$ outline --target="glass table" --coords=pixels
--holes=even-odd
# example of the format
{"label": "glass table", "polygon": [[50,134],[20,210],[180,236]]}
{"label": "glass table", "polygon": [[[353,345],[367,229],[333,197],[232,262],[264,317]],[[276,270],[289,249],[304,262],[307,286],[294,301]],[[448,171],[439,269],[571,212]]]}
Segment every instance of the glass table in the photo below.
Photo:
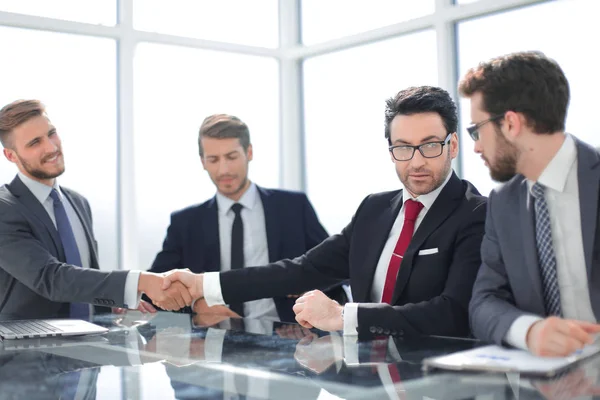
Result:
{"label": "glass table", "polygon": [[170,313],[144,314],[136,312],[96,316],[93,322],[110,328],[104,335],[7,341],[0,344],[0,399],[304,399],[529,399],[544,398],[553,399],[590,398],[600,394],[600,357],[592,359],[554,380],[536,380],[515,374],[493,373],[456,373],[441,371],[424,371],[421,364],[424,358],[472,348],[483,344],[474,340],[441,337],[399,338],[379,338],[369,341],[303,328],[297,325],[258,320],[230,320],[217,315],[191,316],[187,314]]}

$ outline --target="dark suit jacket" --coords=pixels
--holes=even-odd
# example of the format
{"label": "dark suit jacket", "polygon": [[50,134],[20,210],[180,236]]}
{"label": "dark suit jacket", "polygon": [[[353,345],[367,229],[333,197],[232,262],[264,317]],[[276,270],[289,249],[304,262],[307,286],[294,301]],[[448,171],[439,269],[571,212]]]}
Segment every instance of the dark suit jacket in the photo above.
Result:
{"label": "dark suit jacket", "polygon": [[[493,191],[490,197],[484,237],[481,248],[482,265],[474,287],[473,297],[470,306],[471,325],[475,336],[480,339],[501,344],[513,322],[522,315],[546,316],[540,273],[536,249],[534,219],[533,213],[528,210],[526,177],[518,175],[503,186]],[[596,319],[600,319],[600,250],[599,220],[600,156],[594,148],[574,138],[576,145],[578,164],[577,168],[582,236],[590,298]]]}
{"label": "dark suit jacket", "polygon": [[65,255],[59,235],[46,210],[17,176],[10,184],[0,187],[0,319],[13,319],[69,317],[69,302],[80,302],[106,306],[124,306],[124,289],[128,271],[103,272],[98,270],[97,244],[93,237],[91,211],[87,200],[76,192],[60,187],[62,191],[77,213],[85,230],[91,257],[91,269],[86,269],[65,264]]}
{"label": "dark suit jacket", "polygon": [[[391,334],[395,336],[425,334],[464,336],[469,334],[467,310],[475,277],[480,264],[479,249],[484,230],[485,200],[469,182],[461,181],[454,173],[426,215],[414,235],[402,262],[393,297],[393,306],[377,303],[361,304],[358,309],[358,332],[361,337],[368,337],[374,334]],[[334,235],[304,255],[293,260],[285,260],[260,268],[251,268],[221,273],[220,278],[224,300],[229,303],[299,292],[349,278],[354,301],[361,303],[371,302],[370,293],[377,264],[393,224],[402,205],[402,190],[370,195],[363,201],[349,225],[340,234]],[[438,254],[418,255],[420,249],[438,248]]]}
{"label": "dark suit jacket", "polygon": [[[162,250],[157,256],[149,271],[159,273],[178,268],[187,268],[196,273],[220,271],[221,265],[218,219],[218,210],[216,196],[204,203],[173,213]],[[269,257],[270,262],[299,256],[323,241],[328,235],[320,223],[314,210],[305,194],[297,192],[261,188],[257,186],[264,210]],[[296,321],[292,309],[295,299],[289,299],[284,296],[294,292],[288,292],[274,299],[280,319],[284,321]]]}

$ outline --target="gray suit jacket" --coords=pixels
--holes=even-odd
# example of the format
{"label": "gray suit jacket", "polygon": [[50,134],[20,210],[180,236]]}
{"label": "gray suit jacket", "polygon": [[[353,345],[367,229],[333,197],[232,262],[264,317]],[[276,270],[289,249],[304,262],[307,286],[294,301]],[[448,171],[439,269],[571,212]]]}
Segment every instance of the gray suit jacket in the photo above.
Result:
{"label": "gray suit jacket", "polygon": [[68,317],[69,309],[68,302],[78,302],[89,303],[100,306],[124,306],[124,289],[128,271],[120,271],[106,272],[98,270],[97,245],[93,237],[91,211],[88,202],[83,196],[65,188],[61,189],[74,208],[84,227],[91,255],[91,269],[86,269],[65,264],[65,256],[59,235],[46,210],[17,176],[10,184],[0,187],[0,319],[46,318],[53,317]]}
{"label": "gray suit jacket", "polygon": [[[524,176],[518,175],[501,187],[493,191],[489,197],[485,233],[481,248],[482,262],[473,290],[473,295],[470,305],[470,321],[473,332],[477,338],[501,344],[511,325],[519,316],[526,315],[546,316],[535,241],[535,227],[532,213],[528,208],[527,184]],[[584,254],[586,263],[591,303],[596,319],[600,318],[600,245],[599,222],[600,154],[591,146],[574,138],[577,151],[578,162],[577,171]]]}

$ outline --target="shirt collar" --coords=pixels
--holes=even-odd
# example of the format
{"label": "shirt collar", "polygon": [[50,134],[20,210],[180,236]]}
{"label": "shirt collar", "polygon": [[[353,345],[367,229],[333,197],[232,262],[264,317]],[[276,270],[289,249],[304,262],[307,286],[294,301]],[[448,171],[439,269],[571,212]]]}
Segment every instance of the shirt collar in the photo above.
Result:
{"label": "shirt collar", "polygon": [[[570,170],[577,157],[575,142],[569,134],[566,134],[563,144],[539,177],[538,182],[544,186],[559,192],[563,192],[565,188]],[[534,181],[527,180],[528,187],[531,192]]]}
{"label": "shirt collar", "polygon": [[435,201],[442,190],[446,185],[452,176],[454,171],[451,169],[442,185],[441,185],[436,189],[429,193],[413,198],[410,194],[405,188],[403,191],[403,204],[410,199],[422,203],[425,209],[429,210]]}
{"label": "shirt collar", "polygon": [[34,196],[41,204],[45,203],[53,189],[56,189],[59,194],[59,198],[63,199],[62,198],[62,194],[59,188],[58,183],[56,179],[54,181],[54,186],[50,187],[46,185],[34,180],[23,174],[19,171],[18,175],[20,179],[27,188],[31,191]]}
{"label": "shirt collar", "polygon": [[[258,199],[258,191],[256,186],[252,181],[247,190],[237,202],[241,204],[242,206],[251,210],[254,208]],[[230,210],[232,205],[236,202],[229,198],[218,192],[217,191],[216,197],[218,208],[220,214],[224,215]]]}

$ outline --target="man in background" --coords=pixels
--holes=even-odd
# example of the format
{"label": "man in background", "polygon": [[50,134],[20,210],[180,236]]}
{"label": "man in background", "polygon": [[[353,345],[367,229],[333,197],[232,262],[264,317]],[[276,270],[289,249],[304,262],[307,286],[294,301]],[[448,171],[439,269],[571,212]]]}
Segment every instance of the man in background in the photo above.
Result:
{"label": "man in background", "polygon": [[[160,273],[179,268],[187,268],[196,273],[226,271],[267,264],[281,259],[297,257],[319,244],[328,236],[306,195],[298,192],[262,188],[251,181],[248,176],[249,163],[254,157],[248,126],[236,116],[217,114],[205,118],[199,130],[198,142],[200,159],[217,190],[216,195],[208,201],[173,213],[162,250],[156,257],[150,271]],[[204,301],[196,302],[194,312],[223,313],[227,315],[238,315],[246,318],[294,321],[293,307],[295,299],[288,296],[291,292],[275,297],[244,302],[233,302],[229,304],[230,309],[221,306],[208,309]],[[328,294],[339,300],[345,295],[340,285],[329,290]]]}

